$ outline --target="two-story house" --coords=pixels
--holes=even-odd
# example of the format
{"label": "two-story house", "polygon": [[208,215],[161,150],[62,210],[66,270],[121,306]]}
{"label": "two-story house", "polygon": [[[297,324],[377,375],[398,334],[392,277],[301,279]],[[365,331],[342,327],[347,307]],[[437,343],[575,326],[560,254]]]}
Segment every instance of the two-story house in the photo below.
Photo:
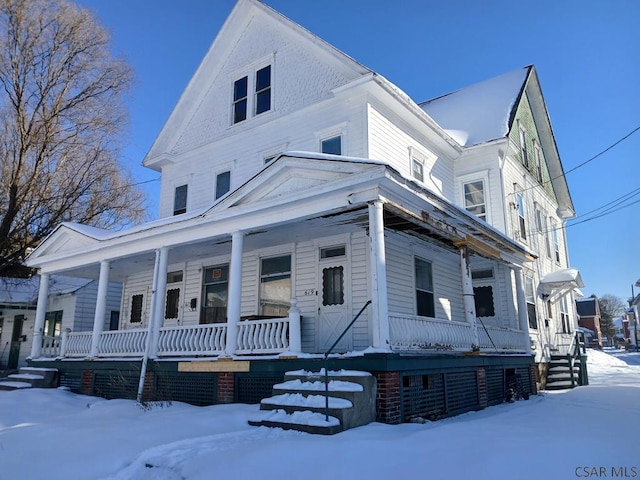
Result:
{"label": "two-story house", "polygon": [[[449,415],[503,401],[509,378],[516,378],[524,392],[536,391],[537,365],[546,363],[549,352],[568,342],[577,322],[571,290],[582,283],[576,270],[569,269],[562,221],[574,213],[535,70],[530,66],[420,105],[395,85],[257,0],[239,0],[144,160],[144,165],[162,174],[158,220],[117,233],[64,223],[32,253],[27,264],[39,268],[43,279],[56,272],[99,280],[96,319],[104,317],[105,284],[115,280],[123,283],[120,330],[106,332],[98,319],[91,330],[65,334],[56,361],[46,357],[34,342],[33,362],[65,370],[64,378],[84,392],[115,395],[113,377],[137,386],[141,370],[158,397],[170,389],[174,399],[202,403],[260,401],[288,370],[320,368],[322,355],[337,341],[329,368],[366,370],[376,376],[379,388],[376,406],[378,420],[394,423],[422,415]],[[35,335],[41,334],[44,311],[37,309]],[[41,282],[41,295],[46,295],[47,281]]]}

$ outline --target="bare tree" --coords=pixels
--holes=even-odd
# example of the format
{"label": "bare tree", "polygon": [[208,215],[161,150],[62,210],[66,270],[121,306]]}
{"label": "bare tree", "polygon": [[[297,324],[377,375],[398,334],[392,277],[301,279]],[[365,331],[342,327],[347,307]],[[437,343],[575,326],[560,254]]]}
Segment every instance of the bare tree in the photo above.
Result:
{"label": "bare tree", "polygon": [[621,315],[626,311],[625,303],[622,299],[611,294],[605,294],[597,299],[600,310],[600,325],[602,334],[610,339],[612,339],[616,332],[613,323],[613,318]]}
{"label": "bare tree", "polygon": [[127,118],[122,98],[131,84],[132,72],[125,62],[112,56],[109,50],[109,36],[88,11],[62,0],[0,0],[0,275],[14,273],[28,250],[35,246],[61,222],[72,221],[104,228],[119,228],[142,220],[145,212],[143,194],[132,185],[130,177],[118,162],[119,140]]}

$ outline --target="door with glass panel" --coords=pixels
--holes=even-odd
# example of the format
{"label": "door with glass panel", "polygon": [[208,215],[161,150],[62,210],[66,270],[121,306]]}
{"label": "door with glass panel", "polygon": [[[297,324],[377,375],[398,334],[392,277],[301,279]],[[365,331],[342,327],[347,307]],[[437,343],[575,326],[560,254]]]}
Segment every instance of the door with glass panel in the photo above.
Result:
{"label": "door with glass panel", "polygon": [[[346,246],[342,246],[322,248],[320,250],[318,289],[318,347],[321,352],[327,351],[339,337],[348,325],[351,319],[349,315],[350,308],[349,283],[347,272],[348,266],[346,252]],[[349,331],[334,348],[333,352],[346,352],[352,348],[353,332]]]}

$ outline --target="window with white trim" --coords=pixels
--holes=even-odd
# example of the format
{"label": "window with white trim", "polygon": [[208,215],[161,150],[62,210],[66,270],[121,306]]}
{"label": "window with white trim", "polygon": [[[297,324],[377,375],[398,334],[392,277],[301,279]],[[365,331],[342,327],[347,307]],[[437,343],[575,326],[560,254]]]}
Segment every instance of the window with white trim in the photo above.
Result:
{"label": "window with white trim", "polygon": [[536,302],[535,291],[533,283],[533,278],[527,276],[525,279],[525,294],[527,309],[529,328],[534,329],[538,329],[537,315],[536,308]]}
{"label": "window with white trim", "polygon": [[226,171],[217,174],[216,176],[215,199],[217,199],[229,192],[230,188],[230,171]]}
{"label": "window with white trim", "polygon": [[181,271],[167,272],[167,280],[165,310],[164,319],[177,319],[179,315],[180,289],[183,281],[183,272]]}
{"label": "window with white trim", "polygon": [[135,294],[131,296],[130,319],[130,323],[141,323],[142,321],[143,306],[144,300],[144,294]]}
{"label": "window with white trim", "polygon": [[557,229],[557,225],[553,226],[552,233],[554,249],[555,262],[560,263],[560,246],[558,233]]}
{"label": "window with white trim", "polygon": [[412,166],[412,175],[414,179],[421,181],[419,182],[424,182],[424,161],[416,156],[412,156],[411,160]]}
{"label": "window with white trim", "polygon": [[435,307],[433,281],[432,267],[432,263],[415,256],[414,261],[414,265],[416,296],[416,312],[418,316],[431,317],[435,317]]}
{"label": "window with white trim", "polygon": [[566,295],[560,298],[560,311],[561,323],[562,333],[566,334],[571,333],[569,318],[567,299]]}
{"label": "window with white trim", "polygon": [[328,154],[338,155],[342,155],[342,135],[337,135],[328,138],[322,139],[320,143],[321,153]]}
{"label": "window with white trim", "polygon": [[174,193],[174,202],[173,215],[177,215],[181,214],[186,213],[187,209],[187,201],[188,185],[184,184],[176,187]]}
{"label": "window with white trim", "polygon": [[485,189],[483,180],[477,180],[475,181],[463,183],[464,203],[466,210],[472,213],[478,217],[486,221],[486,212]]}
{"label": "window with white trim", "polygon": [[260,309],[259,314],[263,315],[283,317],[288,316],[288,312],[290,308],[291,292],[291,255],[287,254],[282,256],[263,258],[261,260],[259,300]]}
{"label": "window with white trim", "polygon": [[534,148],[536,167],[536,172],[537,180],[541,183],[543,182],[543,178],[542,169],[543,169],[542,162],[542,157],[541,150],[540,146],[536,143],[534,143]]}
{"label": "window with white trim", "polygon": [[[236,124],[246,120],[251,116],[257,116],[272,109],[272,69],[270,64],[258,69],[250,75],[245,75],[233,81],[232,123]],[[249,92],[253,92],[252,96]]]}
{"label": "window with white trim", "polygon": [[521,126],[519,126],[519,135],[520,145],[521,159],[524,166],[528,168],[529,166],[529,162],[527,144],[526,133],[525,129]]}
{"label": "window with white trim", "polygon": [[517,191],[515,195],[516,201],[516,207],[518,218],[518,228],[521,240],[526,240],[527,236],[526,235],[526,223],[525,212],[524,199],[522,194]]}

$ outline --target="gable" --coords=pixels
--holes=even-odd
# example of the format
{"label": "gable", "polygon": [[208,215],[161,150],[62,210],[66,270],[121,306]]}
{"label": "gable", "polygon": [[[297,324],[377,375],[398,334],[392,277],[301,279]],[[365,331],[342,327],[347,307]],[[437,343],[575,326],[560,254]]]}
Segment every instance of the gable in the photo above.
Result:
{"label": "gable", "polygon": [[80,225],[61,224],[28,256],[28,260],[33,260],[45,256],[76,251],[86,248],[95,244],[99,241],[97,237],[89,233],[107,232]]}
{"label": "gable", "polygon": [[[280,14],[255,0],[240,0],[225,23],[153,145],[144,161],[144,165],[158,169],[166,159],[256,125],[260,118],[273,118],[302,108],[328,97],[332,89],[345,84],[370,71]],[[251,96],[255,90],[247,92],[249,119],[233,125],[232,116],[233,90],[234,82],[246,76],[251,87],[258,69],[271,65],[271,108],[260,117],[253,113]]]}

